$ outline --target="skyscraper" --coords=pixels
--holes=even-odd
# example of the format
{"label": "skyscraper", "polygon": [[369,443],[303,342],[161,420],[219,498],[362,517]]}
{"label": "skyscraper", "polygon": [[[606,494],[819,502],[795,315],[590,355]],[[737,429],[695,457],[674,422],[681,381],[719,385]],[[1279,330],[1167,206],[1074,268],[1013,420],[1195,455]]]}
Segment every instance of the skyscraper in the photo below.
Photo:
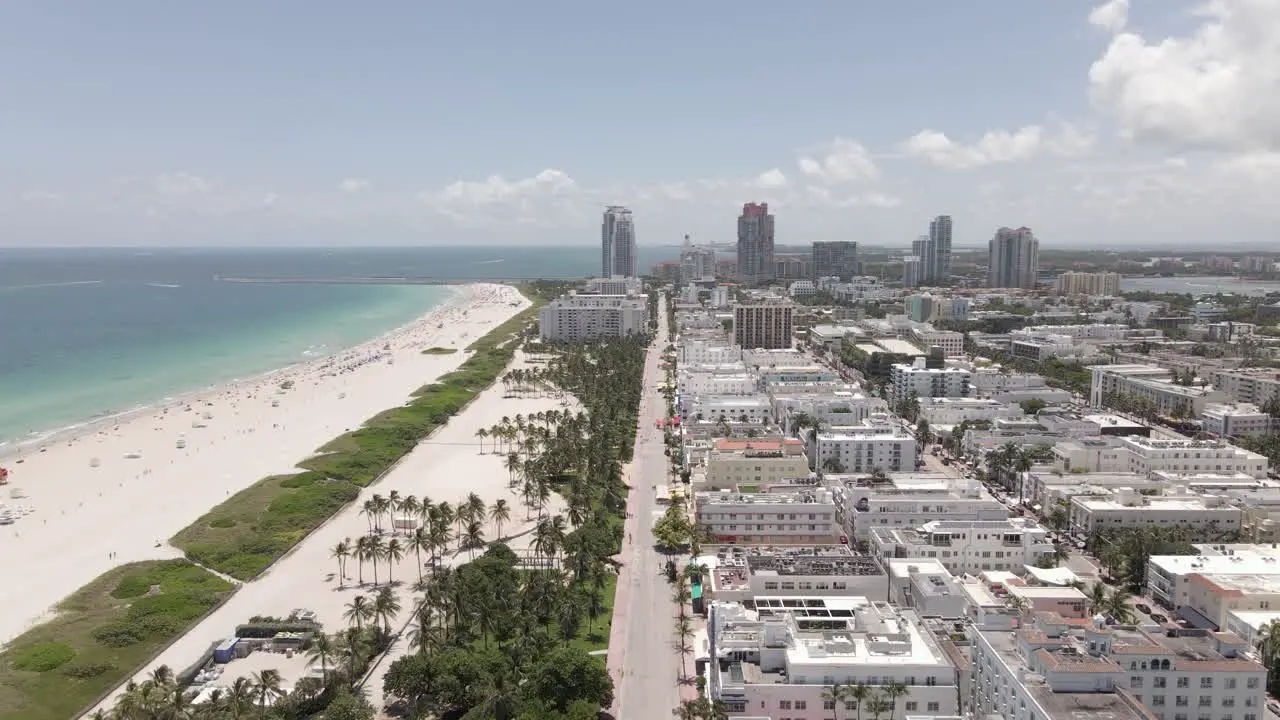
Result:
{"label": "skyscraper", "polygon": [[952,259],[952,217],[945,215],[940,215],[933,219],[930,223],[924,256],[924,283],[934,285],[946,285],[950,282]]}
{"label": "skyscraper", "polygon": [[921,236],[913,241],[911,253],[903,258],[903,276],[902,280],[905,287],[917,287],[928,284],[927,274],[928,268],[928,251],[929,237]]}
{"label": "skyscraper", "polygon": [[604,212],[601,231],[602,257],[601,273],[603,277],[621,276],[626,277],[636,277],[636,250],[634,228],[631,211],[623,206],[608,206]]}
{"label": "skyscraper", "polygon": [[739,278],[744,283],[750,285],[771,282],[775,277],[774,238],[774,216],[768,212],[768,203],[746,203],[738,220],[737,261]]}
{"label": "skyscraper", "polygon": [[1014,230],[1003,226],[995,234],[989,243],[989,259],[988,282],[989,287],[1034,289],[1037,285],[1038,267],[1038,241],[1030,229],[1025,227]]}
{"label": "skyscraper", "polygon": [[827,242],[814,242],[812,246],[812,274],[815,279],[819,278],[837,276],[843,281],[847,281],[857,274],[857,243],[850,241],[831,241]]}
{"label": "skyscraper", "polygon": [[694,245],[689,236],[685,234],[680,256],[680,278],[682,282],[695,282],[700,280],[714,278],[716,271],[716,260],[714,248]]}

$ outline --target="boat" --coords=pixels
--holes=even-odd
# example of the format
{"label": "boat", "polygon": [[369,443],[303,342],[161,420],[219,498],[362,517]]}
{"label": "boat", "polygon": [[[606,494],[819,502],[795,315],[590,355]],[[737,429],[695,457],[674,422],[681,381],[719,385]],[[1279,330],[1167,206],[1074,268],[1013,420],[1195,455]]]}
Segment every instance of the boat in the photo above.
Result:
{"label": "boat", "polygon": [[176,446],[178,449],[182,449],[186,447],[186,440],[185,436],[180,434],[180,435],[176,442]]}

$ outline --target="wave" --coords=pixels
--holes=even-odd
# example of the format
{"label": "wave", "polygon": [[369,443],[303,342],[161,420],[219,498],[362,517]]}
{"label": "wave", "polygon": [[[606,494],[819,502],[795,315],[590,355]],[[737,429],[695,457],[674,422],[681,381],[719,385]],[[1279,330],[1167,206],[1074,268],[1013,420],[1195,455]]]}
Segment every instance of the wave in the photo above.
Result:
{"label": "wave", "polygon": [[183,286],[177,284],[161,283],[155,282],[147,283],[148,286],[158,288],[179,288]]}
{"label": "wave", "polygon": [[478,261],[472,264],[479,265],[484,265],[501,263],[505,262],[505,259],[498,259],[488,260],[482,261]]}
{"label": "wave", "polygon": [[103,283],[103,280],[86,280],[82,281],[67,281],[40,283],[20,285],[4,286],[0,288],[6,290],[22,290],[53,287],[77,286],[82,285],[95,285]]}

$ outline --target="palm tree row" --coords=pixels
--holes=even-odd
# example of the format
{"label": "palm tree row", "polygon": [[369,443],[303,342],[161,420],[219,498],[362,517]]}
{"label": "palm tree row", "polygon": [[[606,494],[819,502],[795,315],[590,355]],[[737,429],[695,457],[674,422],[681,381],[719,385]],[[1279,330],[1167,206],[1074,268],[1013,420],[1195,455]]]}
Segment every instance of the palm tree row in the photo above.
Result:
{"label": "palm tree row", "polygon": [[1017,491],[1020,505],[1025,499],[1025,477],[1034,464],[1034,455],[1018,445],[1010,442],[993,451],[987,452],[986,461],[989,476],[995,481],[1001,484],[1007,492]]}
{"label": "palm tree row", "polygon": [[847,712],[851,710],[856,712],[856,719],[861,720],[865,710],[877,720],[887,712],[891,720],[896,713],[898,700],[910,694],[910,689],[907,685],[896,680],[890,680],[881,685],[853,684],[833,684],[823,691],[824,704],[832,713],[833,718],[848,717]]}
{"label": "palm tree row", "polygon": [[[595,643],[610,604],[609,592],[622,532],[617,519],[626,504],[621,464],[630,454],[643,370],[644,344],[640,338],[574,346],[547,346],[553,355],[544,367],[508,377],[513,391],[568,392],[578,399],[584,411],[558,410],[508,417],[479,435],[483,451],[504,455],[512,489],[538,517],[528,541],[529,554],[521,558],[500,540],[489,544],[485,553],[458,567],[437,566],[415,586],[410,638],[412,653],[390,664],[384,688],[388,696],[406,700],[413,715],[458,716],[473,710],[478,717],[508,720],[520,712],[539,717],[564,717],[563,700],[546,696],[544,679],[555,670],[545,664],[554,656],[558,668],[578,663],[600,683],[586,700],[604,707],[611,701],[612,683],[599,659],[589,658],[574,641],[585,632]],[[495,525],[509,521],[512,507],[495,503],[488,513]],[[547,511],[551,493],[563,495],[569,509],[563,514]],[[374,622],[365,610],[361,623]]]}

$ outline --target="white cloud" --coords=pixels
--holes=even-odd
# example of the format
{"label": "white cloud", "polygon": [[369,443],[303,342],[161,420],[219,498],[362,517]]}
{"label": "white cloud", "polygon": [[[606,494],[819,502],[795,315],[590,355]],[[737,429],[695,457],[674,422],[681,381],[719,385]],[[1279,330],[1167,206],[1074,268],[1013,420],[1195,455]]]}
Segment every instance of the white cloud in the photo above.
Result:
{"label": "white cloud", "polygon": [[1129,0],[1109,0],[1103,4],[1097,7],[1091,12],[1088,18],[1090,23],[1106,30],[1111,33],[1117,33],[1124,29],[1128,22]]}
{"label": "white cloud", "polygon": [[879,175],[879,170],[866,148],[859,142],[843,138],[837,138],[824,150],[824,154],[819,158],[803,156],[798,159],[798,164],[803,174],[817,181],[827,183],[836,183],[875,180]]}
{"label": "white cloud", "polygon": [[1116,33],[1102,57],[1092,64],[1088,75],[1091,100],[1095,108],[1116,122],[1122,137],[1181,149],[1254,153],[1280,151],[1280,44],[1276,30],[1280,27],[1280,0],[1210,0],[1197,11],[1203,23],[1191,34],[1150,41],[1134,31]]}
{"label": "white cloud", "polygon": [[36,204],[51,204],[59,202],[63,199],[61,194],[49,191],[41,190],[29,190],[22,193],[19,197],[23,203]]}
{"label": "white cloud", "polygon": [[762,189],[775,189],[784,187],[788,184],[788,180],[785,174],[779,168],[773,168],[759,175],[755,181],[755,185]]}
{"label": "white cloud", "polygon": [[901,148],[907,155],[924,160],[936,166],[951,169],[964,169],[1024,161],[1045,153],[1066,157],[1080,154],[1090,148],[1094,138],[1071,125],[1064,123],[1056,134],[1048,133],[1039,125],[1029,125],[1013,132],[1001,130],[989,131],[973,143],[968,144],[953,140],[941,131],[926,129],[909,138],[901,144]]}
{"label": "white cloud", "polygon": [[511,181],[500,175],[495,174],[482,181],[471,181],[459,180],[445,187],[441,192],[427,196],[427,200],[449,205],[463,205],[482,206],[530,197],[570,193],[578,187],[570,176],[561,170],[548,168],[529,178]]}
{"label": "white cloud", "polygon": [[357,194],[367,192],[373,187],[369,180],[361,178],[349,178],[344,180],[340,183],[340,187],[343,192],[349,194]]}
{"label": "white cloud", "polygon": [[155,178],[154,187],[159,194],[167,196],[182,196],[202,194],[208,192],[211,186],[209,182],[203,178],[187,172],[164,173]]}

